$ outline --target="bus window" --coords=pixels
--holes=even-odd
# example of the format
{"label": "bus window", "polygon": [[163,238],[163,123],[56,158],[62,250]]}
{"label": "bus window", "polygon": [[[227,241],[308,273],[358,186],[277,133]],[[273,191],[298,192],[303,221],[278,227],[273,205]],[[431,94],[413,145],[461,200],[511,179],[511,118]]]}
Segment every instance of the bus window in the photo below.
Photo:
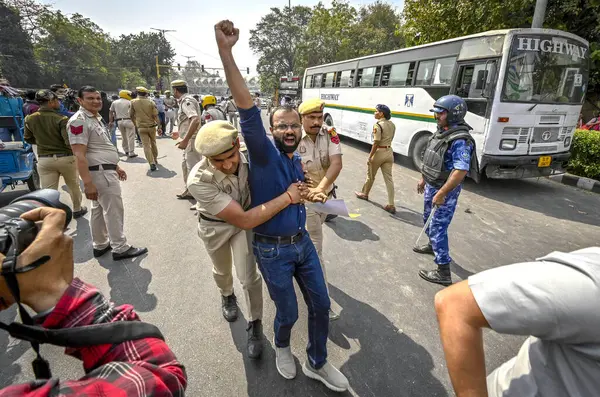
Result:
{"label": "bus window", "polygon": [[376,69],[375,73],[373,86],[379,86],[380,84],[380,80],[382,68],[381,66],[378,66]]}
{"label": "bus window", "polygon": [[408,81],[409,63],[400,64],[392,65],[391,68],[389,80],[389,86],[394,87],[400,87],[410,85],[411,81]]}
{"label": "bus window", "polygon": [[314,75],[310,75],[306,77],[304,88],[311,88],[312,86],[312,82]]}
{"label": "bus window", "polygon": [[421,61],[418,68],[416,80],[416,86],[423,85],[430,85],[432,80],[434,64],[436,62],[432,60],[433,61]]}
{"label": "bus window", "polygon": [[359,76],[358,85],[361,87],[373,87],[373,85],[375,74],[375,67],[372,67],[368,68],[361,69],[360,68],[358,78]]}
{"label": "bus window", "polygon": [[340,87],[342,73],[344,72],[339,71],[335,73],[334,82],[334,87]]}
{"label": "bus window", "polygon": [[334,72],[330,72],[325,75],[324,86],[324,87],[329,88],[333,87],[334,79]]}
{"label": "bus window", "polygon": [[322,75],[320,74],[316,74],[318,75],[314,75],[313,78],[311,87],[314,88],[319,88],[321,87],[321,83]]}
{"label": "bus window", "polygon": [[352,84],[351,73],[352,75],[354,71],[346,70],[348,71],[338,72],[338,76],[340,76],[340,80],[338,81],[336,86],[339,87],[350,87]]}
{"label": "bus window", "polygon": [[453,69],[456,62],[456,57],[450,57],[436,60],[435,67],[434,66],[435,73],[433,81],[433,85],[449,85],[451,82]]}
{"label": "bus window", "polygon": [[350,77],[348,83],[348,87],[353,87],[355,72],[355,70],[351,70],[350,75]]}
{"label": "bus window", "polygon": [[389,83],[392,65],[388,65],[383,67],[381,81],[381,86],[389,86]]}
{"label": "bus window", "polygon": [[412,86],[413,84],[413,79],[416,67],[416,62],[411,62],[409,67],[408,74],[406,81],[406,85],[408,86]]}
{"label": "bus window", "polygon": [[325,87],[326,82],[326,78],[327,74],[323,73],[321,76],[321,82],[320,86],[321,88]]}

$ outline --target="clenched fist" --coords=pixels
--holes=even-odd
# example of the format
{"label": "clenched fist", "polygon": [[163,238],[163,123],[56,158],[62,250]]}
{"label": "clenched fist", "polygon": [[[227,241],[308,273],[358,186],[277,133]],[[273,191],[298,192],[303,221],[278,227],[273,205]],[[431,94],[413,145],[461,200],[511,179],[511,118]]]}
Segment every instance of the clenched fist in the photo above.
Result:
{"label": "clenched fist", "polygon": [[223,20],[215,25],[215,35],[218,46],[220,50],[229,50],[235,45],[239,38],[239,29],[235,28],[234,23],[228,20]]}

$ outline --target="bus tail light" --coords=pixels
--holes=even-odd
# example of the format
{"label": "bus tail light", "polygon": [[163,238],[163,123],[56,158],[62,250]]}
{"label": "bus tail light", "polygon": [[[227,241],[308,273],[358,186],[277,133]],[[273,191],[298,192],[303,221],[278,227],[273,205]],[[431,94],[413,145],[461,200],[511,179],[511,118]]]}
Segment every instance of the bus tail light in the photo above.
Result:
{"label": "bus tail light", "polygon": [[569,136],[567,137],[566,137],[564,141],[564,145],[565,147],[569,147],[571,143],[571,137]]}
{"label": "bus tail light", "polygon": [[513,150],[515,149],[517,144],[517,140],[513,139],[502,139],[500,143],[500,149],[503,150]]}
{"label": "bus tail light", "polygon": [[499,117],[498,120],[498,122],[505,123],[509,122],[509,117]]}

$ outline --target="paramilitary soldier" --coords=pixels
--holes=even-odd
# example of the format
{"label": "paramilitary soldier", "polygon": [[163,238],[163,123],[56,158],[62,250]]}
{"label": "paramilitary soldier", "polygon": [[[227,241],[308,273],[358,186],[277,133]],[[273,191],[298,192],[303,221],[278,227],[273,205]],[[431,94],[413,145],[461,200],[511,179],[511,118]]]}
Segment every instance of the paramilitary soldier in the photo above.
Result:
{"label": "paramilitary soldier", "polygon": [[461,98],[455,95],[448,95],[438,99],[431,110],[434,114],[438,125],[437,131],[431,138],[426,149],[421,170],[422,178],[418,183],[417,190],[419,194],[424,192],[424,222],[426,222],[432,210],[436,211],[426,232],[431,242],[423,246],[414,248],[415,252],[426,254],[434,254],[438,269],[429,271],[419,270],[419,275],[427,281],[446,286],[452,284],[450,269],[451,258],[449,254],[448,229],[456,208],[458,198],[462,189],[462,183],[470,169],[476,172],[477,162],[475,154],[475,143],[469,131],[471,128],[464,120],[467,110],[466,102]]}
{"label": "paramilitary soldier", "polygon": [[[342,169],[342,157],[340,140],[334,128],[323,124],[323,116],[324,102],[319,99],[311,99],[302,103],[298,109],[301,116],[303,129],[306,135],[301,140],[297,150],[301,157],[304,169],[311,180],[318,185],[311,189],[308,196],[310,200],[314,194],[322,193],[329,196],[333,193],[334,183]],[[317,212],[307,206],[306,211],[306,227],[319,256],[322,270],[327,286],[327,277],[322,253],[323,241],[323,235],[322,226],[326,219],[327,214]],[[338,319],[339,315],[330,309],[329,314],[330,320]]]}
{"label": "paramilitary soldier", "polygon": [[248,184],[248,159],[245,149],[241,150],[237,131],[230,122],[217,120],[202,127],[195,140],[196,151],[205,157],[191,170],[187,188],[197,201],[199,221],[199,234],[213,263],[213,275],[222,297],[222,314],[227,321],[232,322],[237,319],[239,310],[233,289],[232,262],[244,291],[249,314],[247,354],[251,358],[257,358],[261,355],[263,338],[261,321],[263,308],[262,282],[252,250],[252,238],[251,229],[265,222],[291,204],[299,204],[302,200],[301,194],[304,190],[299,182],[292,184],[287,191],[263,205],[250,209],[250,192]]}

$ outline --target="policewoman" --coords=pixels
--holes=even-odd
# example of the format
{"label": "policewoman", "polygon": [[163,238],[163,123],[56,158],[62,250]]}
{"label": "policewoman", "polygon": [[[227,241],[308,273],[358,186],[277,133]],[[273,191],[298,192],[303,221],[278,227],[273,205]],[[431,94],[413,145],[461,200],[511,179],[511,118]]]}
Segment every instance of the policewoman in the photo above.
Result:
{"label": "policewoman", "polygon": [[432,211],[435,210],[432,220],[426,232],[429,237],[430,242],[422,246],[413,248],[415,252],[434,255],[434,261],[437,265],[437,269],[428,271],[420,270],[418,275],[427,281],[446,286],[452,284],[450,269],[451,258],[449,252],[448,229],[454,214],[462,187],[462,183],[470,170],[477,171],[477,160],[475,154],[475,143],[469,131],[473,129],[463,120],[467,112],[467,104],[461,97],[454,95],[448,95],[438,99],[431,110],[434,114],[437,121],[437,131],[430,139],[424,155],[421,172],[423,176],[416,187],[419,194],[424,192],[424,223],[428,219]]}

